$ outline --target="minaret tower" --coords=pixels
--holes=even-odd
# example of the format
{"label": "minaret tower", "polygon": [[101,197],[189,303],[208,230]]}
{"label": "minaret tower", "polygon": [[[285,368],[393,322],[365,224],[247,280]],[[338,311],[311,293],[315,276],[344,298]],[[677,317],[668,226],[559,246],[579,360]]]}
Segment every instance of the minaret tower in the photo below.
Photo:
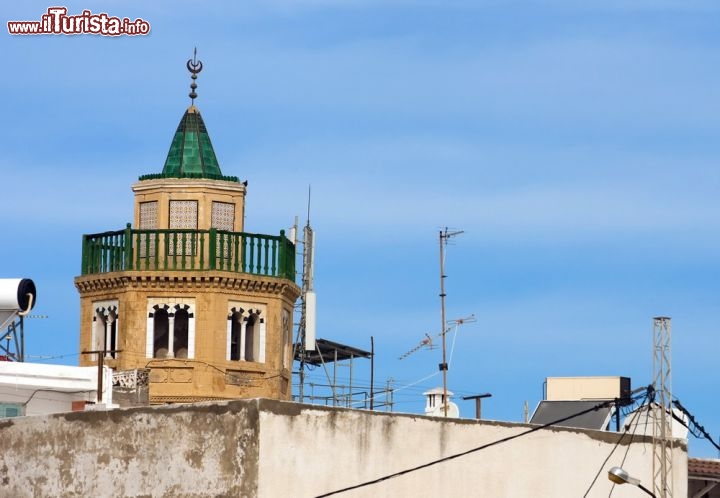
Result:
{"label": "minaret tower", "polygon": [[[198,74],[204,67],[195,55],[186,65],[191,74],[191,104],[185,112],[174,135],[162,172],[142,176],[132,187],[134,194],[134,223],[121,230],[83,236],[82,274],[74,280],[81,300],[80,351],[104,351],[104,363],[117,370],[150,368],[150,403],[164,403],[260,397],[291,399],[292,310],[301,289],[295,284],[295,248],[282,231],[277,235],[243,233],[246,183],[222,173],[201,114],[195,104]],[[81,365],[97,365],[98,355],[81,355]]]}

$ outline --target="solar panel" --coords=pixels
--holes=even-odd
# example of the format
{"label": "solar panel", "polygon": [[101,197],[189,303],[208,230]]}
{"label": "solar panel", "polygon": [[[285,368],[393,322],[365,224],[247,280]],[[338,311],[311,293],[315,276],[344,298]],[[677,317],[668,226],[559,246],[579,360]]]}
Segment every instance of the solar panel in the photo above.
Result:
{"label": "solar panel", "polygon": [[[545,400],[540,402],[529,422],[533,424],[547,424],[586,410],[590,409],[604,400],[559,401],[549,401]],[[568,419],[564,421],[552,424],[556,426],[600,430],[605,430],[609,424],[612,408],[611,406],[606,406]]]}

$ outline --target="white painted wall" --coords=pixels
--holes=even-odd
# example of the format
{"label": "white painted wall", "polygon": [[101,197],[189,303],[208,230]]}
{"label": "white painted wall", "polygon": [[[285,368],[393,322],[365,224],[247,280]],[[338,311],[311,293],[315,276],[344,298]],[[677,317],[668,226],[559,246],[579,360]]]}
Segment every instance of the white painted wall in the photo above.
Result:
{"label": "white painted wall", "polygon": [[[72,411],[72,401],[95,401],[97,389],[97,368],[17,362],[0,362],[0,403],[9,403],[23,405],[25,415],[40,415]],[[103,385],[104,403],[112,404],[112,369],[105,368]]]}
{"label": "white painted wall", "polygon": [[[467,420],[449,420],[410,415],[396,415],[320,407],[304,407],[295,415],[261,410],[259,496],[312,497],[417,466],[526,431],[531,425]],[[342,497],[472,497],[513,498],[517,497],[580,498],[589,490],[588,497],[608,497],[613,484],[607,479],[607,469],[619,464],[652,489],[652,446],[650,438],[635,436],[629,448],[630,434],[617,446],[618,434],[596,431],[556,428],[542,430],[496,446],[402,476],[338,495]],[[684,441],[674,454],[674,497],[687,497],[687,453]],[[616,498],[642,496],[643,492],[635,486],[615,486],[612,496]]]}

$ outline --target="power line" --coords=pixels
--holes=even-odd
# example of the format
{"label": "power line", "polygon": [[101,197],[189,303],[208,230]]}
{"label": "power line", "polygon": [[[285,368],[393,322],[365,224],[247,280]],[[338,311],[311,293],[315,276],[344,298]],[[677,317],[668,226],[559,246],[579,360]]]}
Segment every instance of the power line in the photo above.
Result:
{"label": "power line", "polygon": [[692,425],[695,430],[694,430],[688,426],[689,431],[697,438],[702,438],[695,432],[697,431],[715,447],[720,452],[720,445],[714,441],[710,435],[705,429],[704,427],[697,422],[692,414],[681,404],[679,399],[675,399],[672,403],[687,416],[689,421]]}
{"label": "power line", "polygon": [[[407,469],[375,479],[320,495],[318,495],[314,498],[323,498],[375,484],[401,476],[473,453],[519,438],[579,416],[618,403],[620,399],[613,399],[596,404],[592,407],[570,415],[533,428],[515,435],[510,436],[458,453]],[[647,395],[642,395],[634,399],[638,399]]]}
{"label": "power line", "polygon": [[[626,429],[617,441],[608,455],[602,463],[588,488],[582,498],[586,498],[602,472],[605,466],[625,437],[628,434]],[[638,424],[635,424],[631,433],[630,440],[628,444],[620,466],[622,466],[624,463],[633,440],[638,426]],[[645,394],[644,398],[640,405],[649,397]],[[617,410],[620,408],[616,404],[615,409]]]}

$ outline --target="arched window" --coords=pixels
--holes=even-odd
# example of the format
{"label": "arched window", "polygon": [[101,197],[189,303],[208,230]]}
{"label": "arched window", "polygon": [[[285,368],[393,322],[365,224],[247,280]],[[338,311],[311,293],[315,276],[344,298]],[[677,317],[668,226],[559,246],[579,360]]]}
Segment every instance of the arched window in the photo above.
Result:
{"label": "arched window", "polygon": [[[104,307],[100,307],[95,310],[93,318],[92,343],[92,350],[101,351],[105,349],[105,328]],[[97,356],[93,353],[93,361],[97,361]]]}
{"label": "arched window", "polygon": [[230,316],[230,361],[237,361],[241,359],[242,346],[241,342],[242,322],[242,311],[235,311]]}
{"label": "arched window", "polygon": [[246,310],[239,306],[234,306],[232,302],[227,317],[227,343],[226,361],[240,361],[265,362],[266,323],[262,315],[264,310],[254,308]]}
{"label": "arched window", "polygon": [[109,307],[106,319],[106,343],[105,348],[107,352],[106,354],[106,358],[116,358],[117,356],[116,349],[117,351],[117,307],[114,306]]}
{"label": "arched window", "polygon": [[174,320],[174,331],[172,339],[172,343],[174,355],[175,358],[188,358],[188,336],[189,314],[186,308],[180,309],[179,305],[177,305]]}
{"label": "arched window", "polygon": [[168,356],[169,346],[169,315],[167,309],[167,305],[163,308],[157,307],[153,317],[153,358],[165,358]]}
{"label": "arched window", "polygon": [[245,345],[244,350],[245,354],[244,356],[246,361],[258,361],[259,345],[256,328],[257,314],[251,314],[246,318],[244,340]]}
{"label": "arched window", "polygon": [[195,322],[193,309],[195,303],[185,304],[175,304],[171,302],[167,304],[155,304],[148,307],[146,355],[149,358],[178,358],[183,359],[194,358]]}
{"label": "arched window", "polygon": [[283,333],[282,354],[283,354],[282,361],[282,367],[287,368],[289,364],[291,354],[292,342],[292,333],[290,319],[290,313],[286,310],[282,310],[282,329]]}
{"label": "arched window", "polygon": [[[92,349],[96,351],[105,351],[104,358],[117,358],[118,338],[119,318],[117,301],[104,301],[93,303],[94,310],[92,332]],[[97,356],[93,354],[93,360],[97,360]]]}

